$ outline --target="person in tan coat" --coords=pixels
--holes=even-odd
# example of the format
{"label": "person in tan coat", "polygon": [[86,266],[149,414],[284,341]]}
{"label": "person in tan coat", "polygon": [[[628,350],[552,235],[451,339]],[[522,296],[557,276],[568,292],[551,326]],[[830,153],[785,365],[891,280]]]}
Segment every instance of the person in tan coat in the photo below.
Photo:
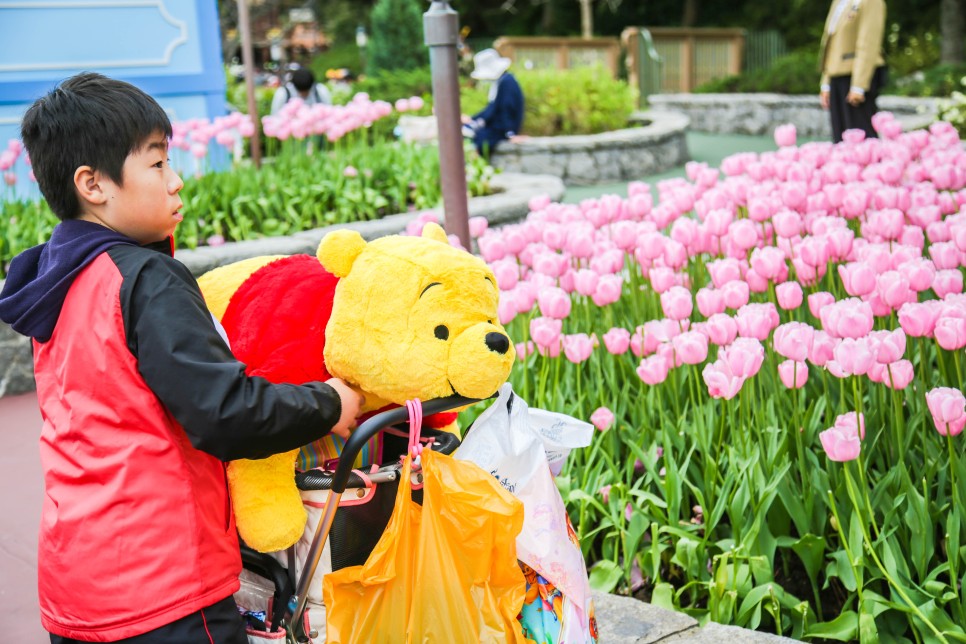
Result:
{"label": "person in tan coat", "polygon": [[830,111],[833,143],[842,141],[842,132],[848,129],[863,129],[870,138],[876,136],[870,121],[877,110],[876,99],[886,79],[886,70],[882,50],[885,27],[886,9],[884,0],[832,0],[821,43],[819,57],[821,73],[820,101],[823,108]]}

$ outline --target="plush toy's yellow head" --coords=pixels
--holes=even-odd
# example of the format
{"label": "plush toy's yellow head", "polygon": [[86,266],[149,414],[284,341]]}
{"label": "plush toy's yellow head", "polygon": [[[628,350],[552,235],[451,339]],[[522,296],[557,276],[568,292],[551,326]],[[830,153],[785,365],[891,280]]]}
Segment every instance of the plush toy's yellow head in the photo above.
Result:
{"label": "plush toy's yellow head", "polygon": [[508,376],[515,356],[514,347],[496,316],[499,292],[493,273],[483,261],[469,253],[450,246],[441,227],[429,223],[421,237],[388,236],[368,243],[355,231],[343,230],[328,234],[321,243],[317,254],[324,268],[340,278],[334,297],[332,315],[326,328],[325,364],[329,372],[388,402],[400,404],[416,396],[424,400],[457,394],[480,399],[495,393]]}

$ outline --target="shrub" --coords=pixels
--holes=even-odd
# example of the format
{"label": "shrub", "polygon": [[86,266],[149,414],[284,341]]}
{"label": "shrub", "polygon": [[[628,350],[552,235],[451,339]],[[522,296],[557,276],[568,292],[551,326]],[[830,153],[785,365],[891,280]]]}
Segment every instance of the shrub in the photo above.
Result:
{"label": "shrub", "polygon": [[427,65],[411,69],[390,71],[386,70],[378,71],[353,84],[353,92],[366,92],[372,100],[380,100],[393,101],[400,97],[421,96],[430,106],[432,101],[432,83],[431,70]]}
{"label": "shrub", "polygon": [[381,70],[406,70],[425,66],[429,58],[423,40],[423,28],[421,4],[416,0],[378,0],[372,11],[371,18],[371,38],[369,42],[369,57],[366,72],[371,75]]}
{"label": "shrub", "polygon": [[777,59],[770,68],[714,80],[695,88],[695,93],[742,93],[769,92],[787,94],[818,94],[820,81],[815,48],[802,48]]}
{"label": "shrub", "polygon": [[[524,71],[514,72],[520,82],[525,98],[524,134],[535,136],[547,136],[597,133],[627,127],[629,117],[634,108],[636,99],[635,91],[624,81],[613,79],[610,74],[598,68],[578,68],[563,71],[557,70]],[[488,86],[480,85],[474,88],[465,88],[461,96],[462,111],[471,115],[486,106]]]}
{"label": "shrub", "polygon": [[956,91],[963,87],[962,81],[966,74],[966,64],[941,64],[901,77],[891,78],[884,92],[905,96],[951,96]]}

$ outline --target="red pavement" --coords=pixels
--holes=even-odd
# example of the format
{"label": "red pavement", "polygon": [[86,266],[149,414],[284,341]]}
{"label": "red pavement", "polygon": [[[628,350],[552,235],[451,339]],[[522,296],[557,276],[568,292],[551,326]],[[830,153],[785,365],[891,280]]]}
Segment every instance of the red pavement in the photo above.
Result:
{"label": "red pavement", "polygon": [[16,396],[0,397],[0,613],[6,617],[1,641],[22,644],[49,644],[49,638],[40,625],[36,578],[37,540],[43,491],[43,483],[39,461],[39,436],[42,423],[34,393]]}

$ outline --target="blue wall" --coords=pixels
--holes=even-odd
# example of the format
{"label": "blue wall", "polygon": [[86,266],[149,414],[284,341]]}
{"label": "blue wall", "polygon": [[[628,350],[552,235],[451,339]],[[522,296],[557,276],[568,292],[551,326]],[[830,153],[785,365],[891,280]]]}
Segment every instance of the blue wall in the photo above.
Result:
{"label": "blue wall", "polygon": [[[211,119],[226,113],[224,95],[225,88],[216,0],[0,0],[0,151],[5,149],[8,139],[19,138],[19,120],[31,102],[51,89],[60,81],[81,71],[95,71],[131,82],[155,97],[173,120],[206,117]],[[17,165],[25,179],[26,171],[21,160]],[[17,186],[29,188],[26,179]]]}

